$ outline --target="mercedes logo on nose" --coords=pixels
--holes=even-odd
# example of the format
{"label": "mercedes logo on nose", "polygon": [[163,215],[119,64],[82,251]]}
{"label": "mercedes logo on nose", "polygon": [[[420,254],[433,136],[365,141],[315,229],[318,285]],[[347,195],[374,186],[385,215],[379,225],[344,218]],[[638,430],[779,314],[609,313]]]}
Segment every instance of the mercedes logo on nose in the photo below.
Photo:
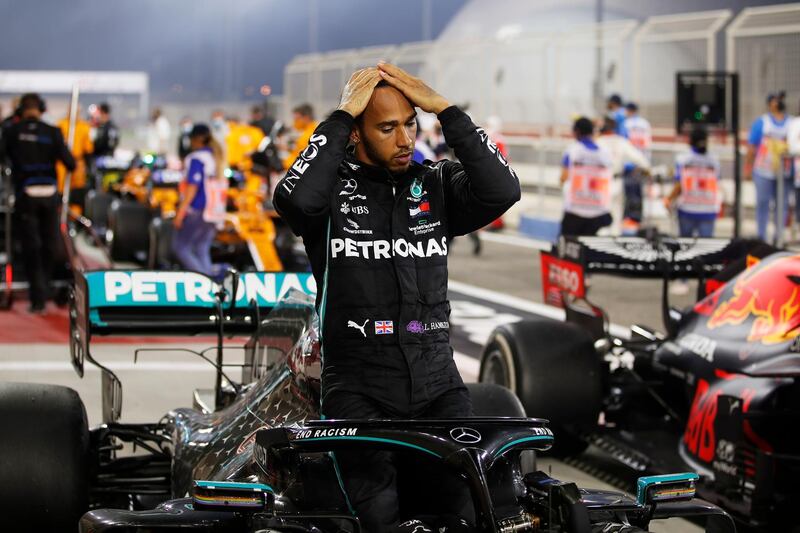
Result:
{"label": "mercedes logo on nose", "polygon": [[479,442],[482,438],[479,432],[474,429],[466,427],[458,427],[451,429],[450,434],[451,438],[458,443],[467,444],[474,444]]}

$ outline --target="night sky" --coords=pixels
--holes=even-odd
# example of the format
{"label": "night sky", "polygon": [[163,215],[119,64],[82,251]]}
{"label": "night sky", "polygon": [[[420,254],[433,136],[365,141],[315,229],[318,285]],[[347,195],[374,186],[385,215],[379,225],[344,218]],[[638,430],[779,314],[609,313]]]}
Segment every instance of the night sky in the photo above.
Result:
{"label": "night sky", "polygon": [[[252,89],[268,83],[276,94],[282,92],[284,66],[296,55],[309,52],[315,41],[309,38],[312,5],[317,5],[319,16],[316,51],[399,43],[423,40],[423,0],[144,0],[0,0],[0,69],[127,70],[143,70],[150,74],[151,90],[155,100],[209,101],[242,99],[248,86]],[[431,0],[431,35],[434,39],[466,0]]]}

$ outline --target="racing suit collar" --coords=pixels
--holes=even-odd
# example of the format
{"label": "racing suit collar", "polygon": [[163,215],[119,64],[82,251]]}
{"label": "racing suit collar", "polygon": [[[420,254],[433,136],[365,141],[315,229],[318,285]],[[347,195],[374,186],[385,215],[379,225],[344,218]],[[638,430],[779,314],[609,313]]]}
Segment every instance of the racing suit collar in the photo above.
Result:
{"label": "racing suit collar", "polygon": [[401,175],[395,175],[385,168],[368,164],[356,159],[352,153],[348,153],[345,159],[347,166],[357,175],[375,181],[394,184],[403,184],[419,175],[422,168],[418,163],[412,162],[407,172]]}

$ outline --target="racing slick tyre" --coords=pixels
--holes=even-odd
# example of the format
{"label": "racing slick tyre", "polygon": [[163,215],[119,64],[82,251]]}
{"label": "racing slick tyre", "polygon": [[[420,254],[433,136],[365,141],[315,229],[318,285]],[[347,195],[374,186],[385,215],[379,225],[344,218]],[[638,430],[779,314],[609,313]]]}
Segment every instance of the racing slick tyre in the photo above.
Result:
{"label": "racing slick tyre", "polygon": [[178,263],[172,251],[172,244],[174,228],[172,219],[166,219],[159,217],[154,217],[150,223],[149,234],[148,268],[152,269],[167,270],[171,269]]}
{"label": "racing slick tyre", "polygon": [[500,326],[493,331],[483,351],[478,381],[505,386],[517,395],[528,415],[548,419],[555,435],[555,442],[550,454],[563,457],[579,454],[589,445],[579,437],[580,431],[594,427],[602,407],[602,361],[595,350],[591,336],[581,328],[573,324],[545,318],[539,318]]}
{"label": "racing slick tyre", "polygon": [[[526,417],[526,412],[519,399],[507,388],[491,383],[467,383],[466,386],[469,392],[472,403],[474,416],[501,417],[508,417],[515,418]],[[523,473],[535,472],[536,468],[536,453],[532,450],[523,450],[520,455],[520,465]]]}
{"label": "racing slick tyre", "polygon": [[473,407],[473,413],[476,416],[495,417],[526,417],[525,409],[519,399],[508,388],[491,383],[469,383],[465,385],[469,391]]}
{"label": "racing slick tyre", "polygon": [[0,445],[0,531],[75,531],[81,516],[88,508],[88,458],[89,436],[86,412],[78,393],[67,387],[51,385],[22,383],[0,383],[0,419],[4,427]]}
{"label": "racing slick tyre", "polygon": [[84,214],[92,223],[99,234],[102,234],[108,226],[108,215],[109,209],[115,197],[107,193],[95,190],[91,190],[86,193]]}
{"label": "racing slick tyre", "polygon": [[107,239],[111,258],[116,261],[133,261],[142,264],[146,262],[149,249],[149,234],[148,230],[152,217],[152,213],[148,206],[134,202],[115,200],[109,210]]}

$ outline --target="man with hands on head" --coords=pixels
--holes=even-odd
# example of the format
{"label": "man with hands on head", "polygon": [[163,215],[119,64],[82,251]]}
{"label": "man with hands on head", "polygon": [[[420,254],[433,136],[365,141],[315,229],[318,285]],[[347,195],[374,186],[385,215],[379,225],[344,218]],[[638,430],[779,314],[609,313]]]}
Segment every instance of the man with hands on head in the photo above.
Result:
{"label": "man with hands on head", "polygon": [[[501,215],[521,197],[518,178],[483,130],[474,125],[468,116],[424,83],[396,66],[380,62],[377,67],[356,71],[345,86],[338,109],[316,128],[307,147],[292,164],[275,192],[275,206],[297,235],[302,236],[319,289],[316,304],[319,311],[323,358],[321,416],[338,419],[437,418],[463,417],[472,415],[471,400],[456,367],[449,342],[449,303],[447,299],[447,239],[477,230]],[[348,501],[367,532],[374,533],[395,529],[400,521],[394,453],[378,452],[337,452],[335,459]],[[460,161],[412,163],[417,124],[415,107],[437,114],[447,141]],[[473,512],[464,482],[453,491],[442,490],[452,505],[438,508],[438,512],[470,519]]]}

